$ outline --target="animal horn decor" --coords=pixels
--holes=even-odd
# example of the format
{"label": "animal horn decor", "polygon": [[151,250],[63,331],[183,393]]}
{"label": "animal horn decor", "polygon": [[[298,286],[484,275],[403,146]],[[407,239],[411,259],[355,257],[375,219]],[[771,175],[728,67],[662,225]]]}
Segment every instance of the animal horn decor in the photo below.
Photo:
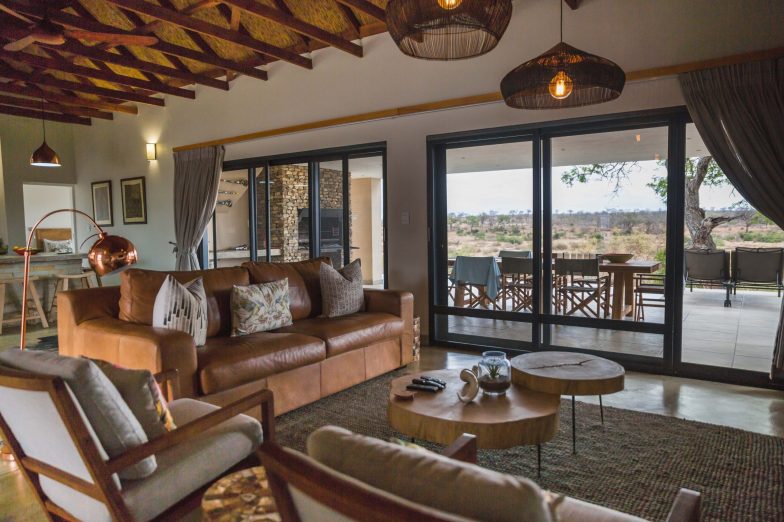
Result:
{"label": "animal horn decor", "polygon": [[463,388],[462,392],[457,392],[459,400],[464,403],[470,403],[475,399],[479,391],[479,385],[477,377],[475,373],[467,369],[463,369],[460,374],[460,379],[467,384]]}

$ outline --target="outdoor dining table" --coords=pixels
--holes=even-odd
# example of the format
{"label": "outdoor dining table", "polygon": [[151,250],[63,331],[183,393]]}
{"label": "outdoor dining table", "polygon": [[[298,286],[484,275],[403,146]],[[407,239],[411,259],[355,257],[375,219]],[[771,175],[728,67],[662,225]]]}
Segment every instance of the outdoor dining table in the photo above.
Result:
{"label": "outdoor dining table", "polygon": [[620,320],[627,316],[635,317],[634,278],[635,274],[650,274],[654,273],[660,269],[661,263],[657,261],[631,261],[624,263],[602,263],[599,267],[600,271],[610,274],[612,279],[613,294],[611,307],[612,309],[612,319]]}

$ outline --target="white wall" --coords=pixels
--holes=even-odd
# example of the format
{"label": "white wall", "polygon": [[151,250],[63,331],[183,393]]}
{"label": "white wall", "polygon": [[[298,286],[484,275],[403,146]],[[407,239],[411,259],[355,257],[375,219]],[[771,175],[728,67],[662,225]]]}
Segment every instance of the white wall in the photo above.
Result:
{"label": "white wall", "polygon": [[[507,71],[556,44],[558,32],[558,3],[553,0],[517,0],[510,27],[496,50],[480,58],[455,62],[428,62],[407,58],[398,51],[387,34],[364,39],[365,58],[360,59],[331,48],[313,53],[314,71],[283,63],[270,64],[268,82],[239,77],[228,93],[198,86],[196,102],[166,97],[167,108],[140,107],[139,116],[118,115],[113,122],[95,122],[91,129],[75,129],[75,147],[80,167],[76,204],[89,209],[91,180],[147,175],[149,224],[114,228],[139,246],[142,266],[169,270],[174,264],[167,241],[174,239],[172,211],[173,161],[170,148],[195,142],[346,115],[495,91]],[[426,326],[427,270],[426,137],[432,134],[670,106],[684,104],[676,79],[672,78],[629,84],[620,100],[598,106],[558,111],[517,111],[498,103],[396,118],[275,137],[227,146],[227,160],[381,141],[388,145],[389,287],[415,291],[416,308]],[[628,71],[680,63],[781,46],[784,2],[777,0],[586,0],[578,11],[565,11],[564,39],[576,47],[611,58]],[[144,156],[144,141],[158,141],[159,161],[147,163]],[[402,211],[411,212],[410,225],[399,224]],[[79,234],[87,232],[80,223]]]}
{"label": "white wall", "polygon": [[[54,185],[27,184],[23,186],[25,225],[26,234],[43,215],[51,211],[64,208],[71,208],[73,204],[73,187],[69,185]],[[74,218],[72,213],[60,213],[52,216],[42,223],[42,227],[49,228],[72,228]]]}
{"label": "white wall", "polygon": [[6,238],[6,242],[10,245],[24,244],[26,240],[23,186],[26,183],[36,183],[75,184],[77,179],[73,141],[74,125],[46,122],[47,143],[56,151],[62,161],[62,167],[58,168],[34,167],[29,165],[30,156],[42,143],[42,126],[40,120],[12,116],[0,115],[0,142],[2,166],[0,190],[0,237]]}

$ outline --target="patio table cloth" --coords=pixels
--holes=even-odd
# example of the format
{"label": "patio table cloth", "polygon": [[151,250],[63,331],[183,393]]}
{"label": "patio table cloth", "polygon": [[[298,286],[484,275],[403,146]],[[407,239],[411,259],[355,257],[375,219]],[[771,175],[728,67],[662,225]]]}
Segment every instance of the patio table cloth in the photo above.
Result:
{"label": "patio table cloth", "polygon": [[479,257],[457,256],[454,263],[450,276],[450,280],[455,283],[462,283],[474,285],[484,286],[487,296],[491,299],[495,299],[499,290],[500,270],[494,257]]}

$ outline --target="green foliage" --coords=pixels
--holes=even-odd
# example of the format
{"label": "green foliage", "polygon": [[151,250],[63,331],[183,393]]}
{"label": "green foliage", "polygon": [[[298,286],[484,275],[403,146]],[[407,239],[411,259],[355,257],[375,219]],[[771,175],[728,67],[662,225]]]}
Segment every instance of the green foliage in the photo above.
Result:
{"label": "green foliage", "polygon": [[519,245],[523,243],[522,237],[512,235],[508,235],[498,234],[496,237],[497,241],[502,243],[506,243],[515,245]]}
{"label": "green foliage", "polygon": [[739,233],[739,238],[744,241],[762,243],[777,243],[784,242],[784,231],[770,231],[768,232],[743,232]]}

